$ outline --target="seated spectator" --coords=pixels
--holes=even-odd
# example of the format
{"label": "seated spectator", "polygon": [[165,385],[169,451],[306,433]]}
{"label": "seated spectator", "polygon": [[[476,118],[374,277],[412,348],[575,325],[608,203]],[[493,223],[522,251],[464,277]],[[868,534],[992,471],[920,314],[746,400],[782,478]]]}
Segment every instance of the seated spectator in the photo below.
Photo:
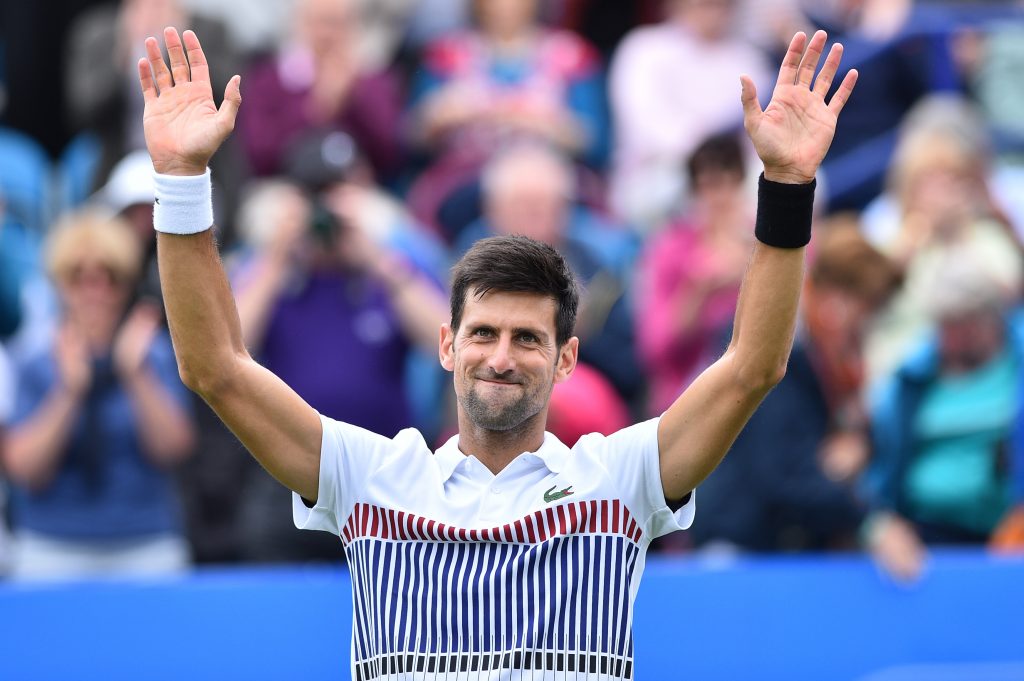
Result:
{"label": "seated spectator", "polygon": [[495,235],[525,235],[556,247],[564,256],[584,287],[576,333],[581,339],[580,360],[598,370],[614,387],[622,399],[634,404],[640,400],[644,385],[636,356],[632,315],[627,285],[637,249],[635,235],[625,228],[608,222],[573,201],[576,192],[573,168],[565,156],[545,146],[528,143],[514,146],[498,154],[485,169],[482,177],[484,216],[461,234],[455,245],[455,253],[463,253],[478,239]]}
{"label": "seated spectator", "polygon": [[397,80],[389,71],[368,71],[359,52],[360,16],[355,0],[299,0],[296,6],[292,38],[276,54],[253,65],[243,79],[246,102],[238,121],[240,140],[256,176],[270,176],[283,172],[287,164],[287,151],[311,132],[343,131],[352,137],[366,156],[377,177],[382,181],[392,178],[402,163],[398,134],[401,104]]}
{"label": "seated spectator", "polygon": [[763,56],[751,45],[732,35],[736,0],[671,0],[669,18],[659,25],[638,28],[623,40],[611,65],[609,86],[616,138],[612,184],[612,206],[622,218],[645,231],[663,223],[677,207],[680,197],[685,198],[685,161],[702,141],[713,134],[739,128],[743,117],[737,94],[740,74],[750,75],[761,92],[772,77]]}
{"label": "seated spectator", "polygon": [[475,29],[438,40],[428,48],[413,91],[412,132],[414,143],[437,160],[411,188],[410,201],[418,218],[435,225],[437,209],[448,194],[474,178],[492,153],[508,143],[525,139],[546,142],[594,168],[602,167],[606,155],[607,121],[600,64],[594,49],[573,33],[540,27],[537,18],[539,0],[474,0]]}
{"label": "seated spectator", "polygon": [[746,551],[784,551],[851,547],[864,512],[854,484],[870,453],[864,410],[860,407],[862,335],[871,315],[899,282],[898,268],[863,240],[856,226],[837,224],[820,228],[815,238],[813,259],[802,296],[801,307],[803,326],[794,347],[784,379],[766,398],[719,466],[700,487],[700,500],[705,513],[693,529],[694,539],[702,546],[723,546]]}
{"label": "seated spectator", "polygon": [[[436,243],[413,227],[407,217],[362,177],[356,162],[342,160],[353,151],[350,139],[340,133],[332,133],[296,152],[290,174],[300,185],[276,180],[257,188],[242,207],[240,228],[246,248],[231,271],[245,342],[261,363],[285,381],[319,412],[389,437],[415,424],[414,405],[407,390],[407,369],[417,347],[428,353],[438,373],[437,346],[441,324],[448,318]],[[338,560],[336,541],[295,531],[289,517],[290,499],[269,475],[255,465],[243,497],[242,522],[246,557],[261,561]],[[322,358],[312,365],[309,357]]]}
{"label": "seated spectator", "polygon": [[868,338],[867,354],[870,383],[892,372],[910,349],[928,330],[930,322],[924,302],[929,299],[936,279],[953,255],[972,257],[986,264],[1006,292],[1019,292],[1022,280],[1021,250],[1014,233],[999,208],[994,203],[988,188],[987,140],[984,129],[959,100],[942,99],[925,102],[911,114],[891,166],[887,196],[873,204],[865,214],[865,231],[871,240],[904,267],[906,284],[877,320]]}
{"label": "seated spectator", "polygon": [[1024,457],[1011,435],[1020,426],[1022,410],[1021,375],[1024,364],[1024,319],[1009,313],[1010,299],[984,259],[957,253],[948,256],[926,299],[936,324],[934,336],[910,354],[874,395],[872,409],[874,456],[865,479],[873,510],[863,529],[867,545],[880,564],[898,579],[913,579],[920,574],[926,554],[925,546],[958,544],[983,545],[996,532],[1004,518],[1012,518],[1012,501],[1024,499]]}
{"label": "seated spectator", "polygon": [[189,562],[169,469],[191,452],[193,435],[187,391],[180,382],[169,340],[160,331],[160,312],[149,305],[126,310],[140,267],[140,250],[129,228],[117,220],[79,213],[53,231],[46,248],[47,267],[61,301],[60,329],[50,346],[19,367],[17,403],[3,450],[3,467],[11,482],[11,510],[14,534],[12,575],[22,579],[62,578],[181,571]]}
{"label": "seated spectator", "polygon": [[740,143],[737,136],[727,134],[712,137],[702,143],[689,159],[687,173],[693,200],[689,212],[649,241],[637,270],[637,334],[639,354],[650,385],[649,411],[653,414],[661,414],[689,383],[724,351],[728,338],[726,333],[731,327],[741,280],[753,245],[753,203],[745,185],[746,170]]}

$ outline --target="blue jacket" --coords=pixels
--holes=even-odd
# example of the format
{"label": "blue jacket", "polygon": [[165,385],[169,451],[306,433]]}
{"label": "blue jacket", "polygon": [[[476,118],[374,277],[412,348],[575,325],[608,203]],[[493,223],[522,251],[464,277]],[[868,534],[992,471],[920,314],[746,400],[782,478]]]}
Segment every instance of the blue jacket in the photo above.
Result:
{"label": "blue jacket", "polygon": [[[938,338],[933,334],[914,352],[895,373],[880,385],[871,398],[873,453],[872,462],[864,477],[865,492],[874,509],[906,513],[903,495],[904,479],[914,451],[912,424],[926,390],[937,379],[939,371],[939,357]],[[1014,497],[1017,503],[1024,502],[1024,371],[1018,383],[1018,413],[1013,433],[1008,444],[1008,463]],[[1024,311],[1018,311],[1007,318],[1006,331],[1010,349],[1020,366],[1024,366]]]}

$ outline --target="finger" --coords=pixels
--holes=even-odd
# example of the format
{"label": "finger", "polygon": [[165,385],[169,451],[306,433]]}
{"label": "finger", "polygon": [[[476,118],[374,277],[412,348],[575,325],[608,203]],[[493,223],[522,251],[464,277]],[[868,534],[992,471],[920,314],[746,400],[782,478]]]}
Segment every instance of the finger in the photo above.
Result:
{"label": "finger", "polygon": [[138,68],[140,83],[144,100],[147,104],[157,98],[157,94],[156,85],[154,81],[152,71],[148,60],[143,58],[138,61]]}
{"label": "finger", "polygon": [[171,27],[166,27],[163,34],[169,58],[172,75],[176,84],[188,83],[189,79],[189,69],[180,36],[175,28]]}
{"label": "finger", "polygon": [[806,42],[806,35],[802,32],[797,32],[794,36],[784,57],[780,69],[777,85],[791,85],[795,83],[798,69]]}
{"label": "finger", "polygon": [[829,102],[828,107],[833,114],[838,117],[849,98],[857,81],[859,75],[857,69],[851,69],[844,78],[837,91]]}
{"label": "finger", "polygon": [[241,104],[240,83],[240,75],[235,75],[229,81],[225,89],[225,93],[223,101],[218,111],[218,118],[222,128],[229,132],[234,128],[236,117]]}
{"label": "finger", "polygon": [[827,39],[827,34],[823,31],[819,30],[812,37],[802,59],[797,78],[797,83],[810,87],[813,81],[815,73]]}
{"label": "finger", "polygon": [[173,86],[171,74],[165,63],[158,44],[155,38],[150,37],[146,39],[145,44],[147,55],[157,87],[161,91],[165,90]]}
{"label": "finger", "polygon": [[209,81],[209,68],[205,55],[198,38],[193,30],[186,30],[182,36],[191,73],[191,77],[194,82],[201,81]]}
{"label": "finger", "polygon": [[839,43],[835,43],[830,50],[823,67],[814,82],[813,91],[821,97],[824,98],[830,89],[842,58],[843,46]]}
{"label": "finger", "polygon": [[741,83],[741,103],[743,107],[744,119],[745,123],[751,122],[757,119],[763,112],[757,97],[757,92],[756,87],[752,79],[747,74],[740,77]]}

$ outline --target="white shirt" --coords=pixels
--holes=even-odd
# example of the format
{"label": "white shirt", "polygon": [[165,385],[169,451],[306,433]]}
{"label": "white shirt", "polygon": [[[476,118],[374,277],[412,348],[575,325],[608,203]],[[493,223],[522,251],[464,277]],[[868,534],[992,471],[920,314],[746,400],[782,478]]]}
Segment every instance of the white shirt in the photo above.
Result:
{"label": "white shirt", "polygon": [[439,674],[448,679],[562,679],[585,673],[589,679],[627,679],[633,677],[632,610],[651,539],[690,526],[696,508],[693,496],[674,514],[666,505],[660,477],[656,418],[608,435],[586,435],[571,450],[548,432],[538,452],[521,454],[495,477],[480,461],[459,451],[457,435],[432,454],[419,432],[407,428],[391,439],[321,416],[324,429],[317,504],[311,509],[293,494],[293,518],[299,529],[320,529],[339,535],[346,551],[353,585],[352,679],[410,679]]}

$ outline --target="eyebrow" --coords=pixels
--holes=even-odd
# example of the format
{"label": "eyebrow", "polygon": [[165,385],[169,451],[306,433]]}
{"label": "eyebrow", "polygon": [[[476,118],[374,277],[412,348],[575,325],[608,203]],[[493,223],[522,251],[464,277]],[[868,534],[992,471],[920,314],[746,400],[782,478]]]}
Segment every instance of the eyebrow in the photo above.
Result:
{"label": "eyebrow", "polygon": [[[545,343],[549,342],[550,338],[549,334],[544,331],[529,327],[522,326],[518,327],[514,327],[510,330],[514,336],[526,333],[530,334],[536,337],[541,343]],[[482,322],[478,323],[473,323],[465,325],[466,331],[470,335],[478,330],[484,330],[497,331],[497,328],[492,324]]]}

